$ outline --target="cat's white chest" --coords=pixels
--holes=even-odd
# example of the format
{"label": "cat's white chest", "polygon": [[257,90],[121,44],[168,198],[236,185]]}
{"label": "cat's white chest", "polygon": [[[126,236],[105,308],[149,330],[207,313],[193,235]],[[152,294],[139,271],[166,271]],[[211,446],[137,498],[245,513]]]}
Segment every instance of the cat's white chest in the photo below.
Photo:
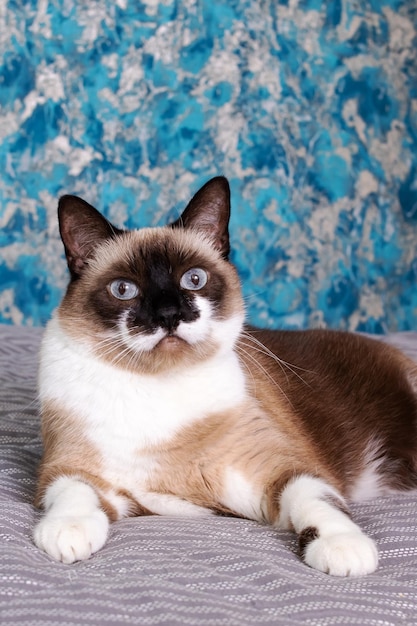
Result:
{"label": "cat's white chest", "polygon": [[150,454],[150,449],[162,446],[170,441],[181,429],[214,413],[226,410],[240,403],[245,397],[244,377],[238,360],[233,351],[215,357],[189,369],[154,376],[134,374],[105,363],[78,344],[73,346],[55,321],[48,330],[43,345],[40,372],[40,395],[42,400],[55,400],[81,424],[83,433],[100,453],[109,472],[114,477],[121,472],[123,479],[134,478],[135,482],[142,482],[153,469],[153,458]]}

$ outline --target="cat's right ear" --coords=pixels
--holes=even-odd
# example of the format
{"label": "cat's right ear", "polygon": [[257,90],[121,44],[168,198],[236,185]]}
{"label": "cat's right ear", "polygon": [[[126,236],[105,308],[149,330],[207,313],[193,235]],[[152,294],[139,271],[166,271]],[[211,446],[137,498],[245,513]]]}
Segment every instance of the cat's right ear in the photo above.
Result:
{"label": "cat's right ear", "polygon": [[174,228],[190,228],[202,232],[210,238],[213,245],[221,254],[227,260],[230,251],[230,247],[228,227],[230,216],[230,189],[229,184],[226,178],[222,176],[218,176],[208,181],[193,197],[180,217],[171,226]]}
{"label": "cat's right ear", "polygon": [[91,205],[77,196],[65,195],[60,198],[58,205],[58,216],[60,233],[64,246],[68,265],[72,278],[76,278],[80,276],[98,244],[123,232],[115,227]]}

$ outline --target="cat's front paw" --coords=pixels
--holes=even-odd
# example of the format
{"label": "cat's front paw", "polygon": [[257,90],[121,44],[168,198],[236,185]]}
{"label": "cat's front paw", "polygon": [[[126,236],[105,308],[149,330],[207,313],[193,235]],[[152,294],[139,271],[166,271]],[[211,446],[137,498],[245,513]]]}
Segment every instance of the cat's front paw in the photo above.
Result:
{"label": "cat's front paw", "polygon": [[371,573],[376,570],[378,563],[378,553],[374,542],[360,531],[346,532],[315,538],[307,545],[303,551],[304,560],[307,564],[316,569],[334,576],[359,576]]}
{"label": "cat's front paw", "polygon": [[68,564],[81,560],[87,559],[104,545],[108,532],[109,522],[105,513],[99,509],[88,515],[80,516],[73,515],[61,516],[54,516],[46,514],[36,527],[34,531],[34,541],[37,546],[58,561]]}

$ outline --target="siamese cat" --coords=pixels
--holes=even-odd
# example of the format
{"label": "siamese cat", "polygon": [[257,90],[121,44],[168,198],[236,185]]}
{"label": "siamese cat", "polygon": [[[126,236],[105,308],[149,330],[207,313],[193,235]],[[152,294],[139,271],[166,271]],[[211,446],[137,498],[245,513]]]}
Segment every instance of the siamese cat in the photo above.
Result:
{"label": "siamese cat", "polygon": [[379,558],[374,541],[363,533],[349,513],[348,503],[417,487],[417,366],[399,351],[379,341],[354,334],[327,330],[289,331],[260,330],[245,325],[245,311],[237,271],[229,261],[230,190],[226,178],[216,176],[198,191],[177,221],[165,227],[122,230],[112,225],[94,208],[77,196],[62,196],[58,208],[60,229],[71,278],[63,301],[46,328],[40,356],[39,384],[44,452],[40,467],[36,502],[45,511],[33,534],[36,545],[55,559],[67,563],[88,558],[105,544],[110,523],[124,517],[153,514],[177,516],[234,515],[298,533],[301,559],[312,568],[337,576],[362,575],[375,571]]}

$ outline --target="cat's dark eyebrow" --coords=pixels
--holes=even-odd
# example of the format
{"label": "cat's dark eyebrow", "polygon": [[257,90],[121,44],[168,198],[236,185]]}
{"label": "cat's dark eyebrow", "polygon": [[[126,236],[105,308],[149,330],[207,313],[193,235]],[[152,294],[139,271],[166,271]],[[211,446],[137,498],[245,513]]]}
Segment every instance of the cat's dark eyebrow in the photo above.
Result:
{"label": "cat's dark eyebrow", "polygon": [[128,269],[134,274],[138,274],[138,267],[143,267],[149,270],[153,268],[156,269],[163,269],[168,270],[172,265],[171,255],[168,254],[168,250],[165,244],[162,249],[154,250],[150,249],[146,246],[141,245],[136,247],[129,255],[128,262]]}
{"label": "cat's dark eyebrow", "polygon": [[138,270],[138,265],[142,265],[147,266],[147,261],[146,254],[144,250],[143,246],[137,246],[129,253],[128,262],[128,266],[131,271],[136,274]]}

